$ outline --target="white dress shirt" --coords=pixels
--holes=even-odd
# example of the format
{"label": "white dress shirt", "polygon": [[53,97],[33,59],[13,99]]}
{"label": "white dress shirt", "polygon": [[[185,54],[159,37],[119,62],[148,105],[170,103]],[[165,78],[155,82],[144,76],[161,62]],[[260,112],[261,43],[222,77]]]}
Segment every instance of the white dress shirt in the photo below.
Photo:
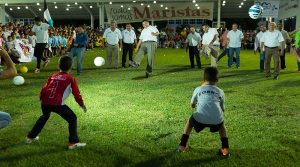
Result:
{"label": "white dress shirt", "polygon": [[228,46],[232,48],[240,48],[241,46],[241,41],[244,37],[243,33],[239,30],[234,31],[232,30],[228,32],[227,37],[229,42]]}
{"label": "white dress shirt", "polygon": [[122,32],[123,42],[129,44],[133,44],[135,39],[136,39],[136,35],[134,31],[132,30],[129,31],[126,29]]}
{"label": "white dress shirt", "polygon": [[[264,32],[260,31],[259,34],[258,32],[255,38],[254,49],[256,52],[257,50],[260,46],[262,37],[263,37]],[[264,52],[264,47],[262,49]]]}
{"label": "white dress shirt", "polygon": [[107,43],[110,45],[114,45],[118,44],[120,39],[122,39],[121,31],[117,28],[116,27],[115,31],[112,31],[111,28],[107,28],[104,33],[103,36],[103,38],[105,38]]}
{"label": "white dress shirt", "polygon": [[264,42],[264,46],[269,47],[278,47],[280,44],[279,43],[284,41],[284,39],[280,31],[276,30],[275,30],[271,32],[269,30],[267,31],[263,34],[263,38],[262,36],[261,42]]}
{"label": "white dress shirt", "polygon": [[208,32],[204,33],[202,37],[202,44],[205,45],[209,45],[214,38],[216,35],[217,37],[218,38],[214,41],[213,45],[220,45],[218,35],[219,35],[217,31],[218,30],[214,28],[210,28],[209,27]]}
{"label": "white dress shirt", "polygon": [[36,39],[36,43],[48,43],[48,36],[49,38],[48,31],[49,25],[46,23],[41,23],[41,25],[39,26],[35,24],[34,25],[32,29],[32,32],[35,32]]}
{"label": "white dress shirt", "polygon": [[143,41],[141,42],[149,41],[153,41],[157,42],[157,36],[151,34],[153,33],[157,33],[159,32],[157,28],[153,26],[150,25],[149,27],[143,29],[139,38],[141,40]]}

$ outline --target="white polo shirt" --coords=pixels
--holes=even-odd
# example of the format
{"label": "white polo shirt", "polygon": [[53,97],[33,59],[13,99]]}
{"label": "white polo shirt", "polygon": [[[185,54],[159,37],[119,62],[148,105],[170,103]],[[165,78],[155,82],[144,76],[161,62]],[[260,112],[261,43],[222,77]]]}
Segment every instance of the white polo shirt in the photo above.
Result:
{"label": "white polo shirt", "polygon": [[213,45],[220,45],[218,35],[219,37],[218,31],[217,33],[217,29],[213,28],[209,28],[208,31],[209,32],[204,33],[202,37],[202,44],[205,45],[209,45],[212,40],[213,40],[215,35],[217,35],[217,39],[214,41]]}
{"label": "white polo shirt", "polygon": [[136,39],[136,35],[134,31],[132,30],[129,31],[126,29],[122,32],[123,42],[129,44],[133,44],[135,39]]}
{"label": "white polo shirt", "polygon": [[121,31],[117,28],[116,27],[115,31],[112,31],[111,28],[107,28],[104,33],[103,36],[103,38],[105,38],[108,44],[113,45],[114,45],[118,44],[120,39],[122,39]]}
{"label": "white polo shirt", "polygon": [[143,29],[139,38],[141,40],[143,41],[141,42],[149,41],[153,41],[157,42],[157,36],[153,35],[152,36],[152,32],[156,33],[159,32],[157,28],[153,26],[150,25],[149,27]]}
{"label": "white polo shirt", "polygon": [[241,46],[241,41],[244,37],[243,33],[239,30],[234,31],[232,30],[228,32],[227,37],[227,38],[229,42],[228,46],[234,48],[240,48]]}
{"label": "white polo shirt", "polygon": [[48,36],[49,38],[48,31],[49,25],[46,23],[41,23],[41,25],[39,26],[35,24],[34,25],[32,29],[32,32],[35,32],[36,39],[36,43],[48,43]]}
{"label": "white polo shirt", "polygon": [[193,33],[189,33],[187,37],[186,42],[188,42],[189,46],[197,46],[201,41],[201,37],[199,33],[195,32],[193,35]]}
{"label": "white polo shirt", "polygon": [[262,39],[261,37],[261,42],[264,42],[264,46],[271,47],[276,47],[280,45],[281,44],[279,43],[284,41],[284,39],[280,31],[276,30],[275,30],[271,32],[268,29],[263,35]]}

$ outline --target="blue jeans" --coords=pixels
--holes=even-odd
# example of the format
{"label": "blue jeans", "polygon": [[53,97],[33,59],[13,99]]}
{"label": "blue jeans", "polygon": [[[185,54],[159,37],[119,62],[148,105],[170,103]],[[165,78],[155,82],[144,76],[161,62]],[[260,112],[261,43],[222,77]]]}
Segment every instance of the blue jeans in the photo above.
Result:
{"label": "blue jeans", "polygon": [[236,66],[237,68],[240,67],[240,47],[236,48],[229,47],[229,54],[228,63],[228,67],[231,67],[233,63],[233,55],[235,51],[236,61]]}
{"label": "blue jeans", "polygon": [[298,69],[300,69],[300,61],[298,59],[297,61]]}
{"label": "blue jeans", "polygon": [[85,47],[81,47],[83,48],[72,48],[70,53],[69,56],[70,57],[73,59],[76,55],[77,57],[77,72],[79,75],[82,71],[82,66],[83,56],[85,49]]}
{"label": "blue jeans", "polygon": [[5,127],[11,122],[11,118],[9,114],[5,112],[1,112],[0,110],[0,129]]}
{"label": "blue jeans", "polygon": [[265,56],[265,52],[264,50],[261,54],[260,52],[260,71],[263,71],[264,70]]}

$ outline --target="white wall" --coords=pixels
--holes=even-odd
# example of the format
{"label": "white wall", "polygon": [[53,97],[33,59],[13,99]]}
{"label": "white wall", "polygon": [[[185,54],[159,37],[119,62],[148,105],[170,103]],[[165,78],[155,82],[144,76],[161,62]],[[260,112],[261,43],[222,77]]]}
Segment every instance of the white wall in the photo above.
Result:
{"label": "white wall", "polygon": [[278,19],[283,19],[290,18],[296,16],[296,27],[299,27],[300,25],[300,0],[280,0],[280,5]]}

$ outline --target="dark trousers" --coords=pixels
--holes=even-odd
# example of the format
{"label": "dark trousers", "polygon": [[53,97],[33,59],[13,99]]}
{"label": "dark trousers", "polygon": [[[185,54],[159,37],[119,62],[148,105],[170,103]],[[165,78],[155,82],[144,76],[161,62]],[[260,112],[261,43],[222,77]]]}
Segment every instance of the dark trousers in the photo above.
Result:
{"label": "dark trousers", "polygon": [[39,117],[39,118],[32,129],[29,133],[28,136],[30,138],[34,138],[40,133],[50,116],[51,112],[54,112],[61,116],[62,118],[68,122],[69,126],[69,143],[75,143],[79,142],[78,136],[77,133],[77,118],[74,112],[66,105],[58,106],[42,105],[42,111],[43,115]]}
{"label": "dark trousers", "polygon": [[43,57],[43,53],[47,44],[48,43],[37,43],[34,49],[34,55],[37,59],[37,64],[36,68],[39,69],[40,69],[41,60],[46,61],[47,59]]}
{"label": "dark trousers", "polygon": [[199,54],[199,50],[198,50],[197,46],[189,46],[189,56],[190,60],[191,68],[194,68],[195,67],[194,62],[194,56],[196,59],[196,61],[198,68],[201,68],[201,63]]}
{"label": "dark trousers", "polygon": [[125,43],[123,43],[123,47],[122,62],[122,67],[125,67],[126,62],[126,58],[129,51],[129,60],[132,61],[133,61],[133,44]]}
{"label": "dark trousers", "polygon": [[286,67],[285,58],[285,54],[286,50],[284,49],[283,55],[280,55],[280,61],[281,69],[285,69]]}

